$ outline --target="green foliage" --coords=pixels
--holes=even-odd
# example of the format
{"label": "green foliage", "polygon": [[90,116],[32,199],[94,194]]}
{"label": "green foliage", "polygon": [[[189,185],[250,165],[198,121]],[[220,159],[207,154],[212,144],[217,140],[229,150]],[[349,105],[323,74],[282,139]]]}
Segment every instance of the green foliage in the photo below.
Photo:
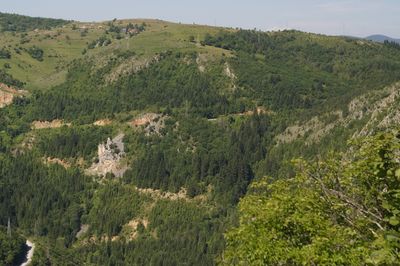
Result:
{"label": "green foliage", "polygon": [[3,48],[0,49],[0,59],[9,59],[11,58],[11,54],[10,51],[3,47]]}
{"label": "green foliage", "polygon": [[188,64],[184,63],[186,54],[174,54],[170,55],[166,54],[164,59],[139,73],[139,75],[132,75],[120,81],[116,86],[122,88],[121,96],[133,104],[133,108],[142,109],[148,106],[155,105],[162,107],[168,107],[172,108],[189,106],[190,109],[207,117],[212,117],[220,113],[226,112],[227,98],[219,94],[219,90],[213,82],[213,76],[201,73],[198,69],[197,65],[192,63]]}
{"label": "green foliage", "polygon": [[128,182],[132,182],[140,187],[148,187],[176,192],[183,187],[187,188],[191,196],[202,194],[207,186],[212,185],[215,189],[215,197],[226,204],[234,204],[246,191],[247,186],[254,176],[251,166],[264,158],[265,151],[262,147],[262,140],[268,128],[269,120],[268,116],[260,115],[254,115],[244,121],[238,129],[229,127],[226,123],[227,131],[215,124],[210,124],[208,120],[191,117],[182,117],[179,122],[179,126],[172,124],[166,128],[163,137],[143,138],[138,140],[143,150],[137,157],[132,166],[133,170],[128,172],[124,177]]}
{"label": "green foliage", "polygon": [[21,88],[26,84],[14,78],[13,77],[12,75],[8,73],[4,70],[0,69],[0,83],[3,83],[10,86],[14,86],[20,88]]}
{"label": "green foliage", "polygon": [[[82,262],[89,264],[104,265],[215,265],[215,259],[219,255],[223,248],[223,242],[222,233],[225,227],[229,222],[222,213],[205,206],[199,206],[195,203],[180,201],[160,200],[151,209],[148,220],[149,224],[146,228],[142,227],[141,231],[136,239],[125,242],[119,241],[105,242],[98,244],[91,244],[80,247],[74,250],[74,257],[81,258]],[[111,210],[113,214],[125,211],[122,209]],[[106,206],[103,210],[110,210]],[[131,196],[130,199],[136,198]],[[111,218],[107,215],[107,219]]]}
{"label": "green foliage", "polygon": [[[114,113],[133,110],[141,110],[149,107],[170,108],[184,108],[188,111],[207,117],[214,117],[219,114],[228,113],[228,108],[239,109],[235,104],[229,107],[227,97],[219,92],[218,84],[215,79],[215,75],[211,73],[200,73],[197,65],[184,63],[185,55],[177,54],[163,54],[159,63],[153,64],[137,73],[120,79],[114,84],[108,84],[104,79],[113,67],[117,60],[110,60],[109,64],[93,73],[94,62],[80,61],[75,62],[70,69],[65,83],[45,93],[37,93],[34,98],[32,114],[36,120],[49,120],[60,118],[71,120],[77,117],[82,120],[90,120],[110,116]],[[128,53],[118,53],[118,57],[125,58]]]}
{"label": "green foliage", "polygon": [[136,24],[134,25],[131,23],[129,23],[126,28],[125,34],[126,33],[127,33],[131,36],[132,36],[136,35],[145,30],[146,25],[147,24],[143,23],[140,25]]}
{"label": "green foliage", "polygon": [[199,207],[194,203],[185,203],[181,201],[172,202],[168,201],[161,201],[152,211],[149,218],[150,230],[155,229],[160,240],[159,243],[162,246],[156,251],[152,252],[155,259],[161,262],[163,257],[170,253],[169,259],[166,264],[199,264],[200,261],[202,265],[213,265],[215,258],[220,252],[223,245],[223,241],[221,233],[224,229],[225,218],[219,212],[203,207]]}
{"label": "green foliage", "polygon": [[35,17],[24,16],[15,14],[0,13],[0,31],[23,32],[38,29],[49,29],[53,27],[58,27],[69,23],[69,21],[58,19],[43,18]]}
{"label": "green foliage", "polygon": [[28,54],[33,58],[39,61],[43,61],[43,59],[44,51],[40,48],[36,46],[33,46],[28,49],[27,50]]}
{"label": "green foliage", "polygon": [[89,49],[93,49],[97,47],[101,47],[108,46],[110,43],[111,45],[111,40],[105,36],[101,36],[101,37],[97,39],[92,41],[92,42],[88,44],[87,48]]}
{"label": "green foliage", "polygon": [[[4,46],[6,51],[15,51],[10,62],[12,69],[0,72],[0,82],[19,87],[23,84],[10,75],[27,78],[29,90],[34,78],[25,73],[37,71],[41,79],[56,67],[57,86],[34,92],[28,97],[16,97],[12,105],[0,110],[0,224],[10,215],[13,223],[29,235],[39,236],[46,244],[38,247],[35,264],[64,265],[66,260],[76,264],[103,265],[214,265],[224,248],[223,232],[236,222],[235,207],[241,196],[241,225],[227,234],[228,247],[221,262],[229,264],[339,264],[393,264],[398,253],[398,233],[399,219],[396,182],[399,168],[392,156],[397,148],[390,145],[393,136],[367,140],[349,148],[360,152],[317,163],[304,164],[303,172],[296,174],[286,161],[299,156],[309,159],[325,155],[329,149],[345,149],[344,141],[365,124],[365,120],[334,128],[317,143],[305,143],[303,139],[285,144],[276,144],[275,137],[296,120],[304,121],[320,112],[342,109],[346,120],[347,103],[362,93],[383,87],[399,79],[400,57],[395,46],[290,31],[267,33],[252,31],[222,31],[214,35],[206,35],[201,47],[194,46],[195,36],[217,31],[208,28],[151,22],[152,31],[130,39],[121,37],[127,34],[135,35],[144,30],[146,25],[124,25],[113,21],[106,32],[95,27],[86,32],[66,27],[55,36],[26,33],[18,34],[14,40],[16,47]],[[86,176],[81,172],[95,155],[97,145],[117,130],[124,131],[127,156],[122,161],[131,167],[121,179],[98,179]],[[165,125],[158,133],[145,134],[142,129],[128,127],[125,123],[146,112],[164,113]],[[73,123],[72,127],[31,131],[32,120],[62,119]],[[68,170],[58,165],[46,165],[43,157],[55,157],[73,162],[82,157],[87,161],[85,166],[72,163]],[[181,191],[183,187],[187,192],[187,198],[180,200],[162,199],[161,193]],[[106,118],[113,119],[113,128],[91,126],[93,121]],[[43,50],[50,52],[44,64],[30,58],[23,50],[31,46],[31,52],[37,60],[43,59]],[[89,49],[109,45],[117,37],[119,49]],[[84,223],[90,226],[88,232],[77,239],[76,234]],[[131,221],[139,221],[134,236],[127,233]],[[267,173],[274,173],[275,182],[256,179]],[[255,106],[265,110],[264,114],[249,115]],[[32,68],[16,61],[24,57],[32,64]],[[324,117],[326,123],[336,122],[337,116]],[[68,43],[68,57],[59,41]],[[248,185],[256,178],[247,197]],[[381,219],[365,214],[366,209]],[[372,156],[386,150],[380,158]],[[149,188],[158,190],[148,196]],[[68,64],[65,82],[62,76]],[[295,178],[278,180],[282,176]],[[351,198],[353,205],[344,201]],[[328,188],[328,195],[321,184]]]}
{"label": "green foliage", "polygon": [[37,146],[41,153],[49,157],[65,159],[72,158],[83,158],[86,160],[91,160],[96,154],[98,144],[105,141],[107,137],[111,137],[111,128],[107,127],[84,126],[82,127],[65,127],[67,126],[57,129],[40,130],[38,133]]}
{"label": "green foliage", "polygon": [[129,34],[129,36],[133,36],[138,34],[144,31],[146,27],[146,25],[147,24],[143,23],[141,25],[129,23],[126,27],[120,26],[115,25],[114,23],[115,21],[108,23],[109,29],[108,27],[107,33],[115,33],[118,40],[118,35],[120,39],[121,38],[120,33],[127,34]]}
{"label": "green foliage", "polygon": [[2,146],[0,147],[0,151],[6,151],[13,142],[16,137],[30,130],[29,122],[25,120],[24,116],[27,110],[27,106],[30,102],[28,98],[22,97],[15,97],[12,105],[6,108],[0,109],[0,136]]}
{"label": "green foliage", "polygon": [[45,166],[34,154],[27,154],[15,157],[8,157],[0,156],[0,182],[2,189],[0,197],[2,203],[0,206],[0,224],[7,224],[7,217],[11,217],[12,223],[29,233],[35,235],[48,235],[54,237],[64,237],[64,245],[69,245],[73,240],[80,227],[80,218],[83,211],[81,205],[86,196],[90,193],[89,178],[85,177],[76,169],[65,170],[63,167],[56,165]]}
{"label": "green foliage", "polygon": [[80,36],[82,37],[86,37],[88,33],[88,29],[84,29],[84,30],[80,32]]}
{"label": "green foliage", "polygon": [[108,32],[119,33],[121,32],[121,27],[117,26],[113,23],[114,21],[113,22],[109,22],[108,24],[109,28],[108,27]]}
{"label": "green foliage", "polygon": [[203,43],[235,51],[237,56],[231,60],[240,86],[246,89],[241,91],[243,96],[257,100],[258,104],[271,107],[276,110],[289,109],[299,109],[329,110],[333,108],[342,108],[355,96],[369,89],[374,89],[399,81],[400,55],[397,50],[387,45],[365,43],[355,40],[349,41],[343,38],[321,36],[293,31],[285,31],[277,33],[267,33],[244,30],[233,32],[222,31],[215,36],[207,35]]}
{"label": "green foliage", "polygon": [[384,43],[384,45],[395,49],[400,49],[400,44],[396,42],[392,41],[385,40]]}
{"label": "green foliage", "polygon": [[0,264],[3,265],[15,265],[21,253],[24,252],[25,242],[25,241],[21,236],[14,232],[10,238],[6,233],[7,228],[0,226]]}
{"label": "green foliage", "polygon": [[92,201],[93,206],[90,211],[86,220],[93,227],[92,232],[101,237],[104,234],[110,237],[117,235],[121,232],[123,225],[128,223],[132,217],[136,217],[143,212],[142,206],[145,202],[145,197],[139,195],[139,193],[131,187],[123,186],[118,183],[113,183],[111,182],[103,187],[96,194]]}
{"label": "green foliage", "polygon": [[[297,110],[300,117],[305,112],[312,114],[339,108],[343,110],[352,98],[368,90],[376,89],[390,84],[399,79],[400,57],[396,50],[381,44],[361,44],[356,41],[347,41],[343,38],[325,37],[290,31],[270,34],[251,31],[239,31],[235,33],[222,32],[215,37],[206,36],[207,44],[224,47],[220,42],[227,43],[225,48],[232,49],[236,56],[226,59],[236,75],[234,81],[236,89],[232,91],[227,91],[230,81],[223,72],[225,61],[215,62],[204,72],[200,71],[196,61],[197,53],[166,52],[159,56],[160,60],[136,73],[120,77],[113,83],[108,82],[105,77],[114,75],[115,68],[125,56],[121,53],[116,53],[103,67],[96,67],[97,61],[88,58],[75,61],[70,67],[66,82],[43,95],[38,95],[33,112],[40,119],[53,119],[57,118],[72,119],[76,116],[85,121],[102,116],[109,116],[115,113],[152,107],[165,108],[178,108],[210,118],[231,113],[240,112],[258,106],[264,106],[276,111]],[[89,48],[103,46],[108,37],[103,36],[89,44]]]}
{"label": "green foliage", "polygon": [[[4,172],[6,188],[4,198],[11,198],[12,205],[5,201],[4,206],[16,206],[0,213],[11,213],[16,210],[25,210],[17,213],[18,226],[36,235],[42,235],[49,239],[59,238],[62,246],[69,247],[60,252],[60,256],[51,256],[50,261],[56,265],[70,255],[77,261],[98,264],[118,263],[123,264],[158,263],[163,260],[167,265],[173,265],[180,261],[192,264],[212,265],[224,247],[223,232],[232,221],[232,205],[245,193],[247,185],[253,177],[251,171],[250,165],[263,158],[263,150],[257,156],[253,152],[253,147],[259,147],[269,121],[267,116],[244,117],[237,121],[231,119],[218,123],[211,123],[207,120],[185,115],[179,118],[180,123],[177,129],[174,118],[168,118],[167,127],[162,131],[163,137],[153,136],[147,137],[137,133],[125,140],[129,143],[136,142],[128,152],[143,158],[154,158],[144,164],[136,163],[132,166],[149,172],[163,163],[156,157],[151,157],[153,148],[164,156],[164,165],[170,175],[164,176],[156,172],[143,177],[142,184],[137,177],[125,176],[126,185],[120,181],[105,182],[92,194],[90,178],[84,177],[74,168],[66,170],[59,166],[45,166],[41,162],[42,155],[36,154],[17,158],[1,166]],[[63,155],[76,157],[101,139],[102,134],[108,134],[108,129],[89,126],[67,128],[36,130],[37,147],[40,152],[63,158]],[[161,181],[166,183],[164,190],[176,191],[185,186],[192,191],[191,197],[199,195],[215,200],[213,204],[181,201],[159,201],[138,193],[130,183],[136,183],[145,188],[150,187],[156,188]],[[104,236],[120,236],[122,240],[110,243],[92,243],[74,248],[70,246],[76,241],[75,236],[81,224],[90,224],[89,234],[95,234],[100,238]],[[139,227],[138,236],[134,241],[124,243],[124,225],[134,218],[146,218],[149,222],[148,227]],[[51,254],[57,248],[55,244],[47,243]],[[40,193],[36,190],[42,191],[40,199],[32,200],[31,196]],[[31,211],[31,207],[41,211],[34,215]],[[243,154],[246,160],[234,155],[234,153]],[[34,187],[33,191],[23,193],[30,186]],[[185,149],[196,146],[196,152]],[[42,253],[41,258],[46,262],[46,255]],[[207,192],[209,185],[216,188]],[[7,109],[10,113],[17,105]],[[58,202],[51,205],[49,201]],[[177,148],[183,152],[177,152]]]}
{"label": "green foliage", "polygon": [[231,230],[226,236],[227,246],[224,257],[224,264],[251,264],[255,265],[276,264],[303,264],[356,265],[368,263],[383,265],[389,265],[398,262],[400,254],[399,243],[399,226],[398,217],[400,205],[398,180],[400,165],[397,159],[400,148],[400,139],[398,135],[390,133],[380,133],[375,136],[366,138],[354,143],[347,154],[330,158],[325,161],[309,164],[299,161],[300,171],[294,178],[272,182],[265,179],[252,183],[251,192],[240,202],[240,227]]}

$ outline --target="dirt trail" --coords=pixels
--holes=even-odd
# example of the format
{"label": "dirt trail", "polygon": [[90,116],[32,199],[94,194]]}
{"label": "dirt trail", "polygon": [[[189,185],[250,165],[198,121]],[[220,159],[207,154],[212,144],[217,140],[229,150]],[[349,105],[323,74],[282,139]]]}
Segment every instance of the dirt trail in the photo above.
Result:
{"label": "dirt trail", "polygon": [[26,245],[27,245],[29,249],[26,256],[25,262],[22,263],[21,266],[25,266],[29,265],[32,261],[33,256],[35,248],[35,244],[29,240],[26,240]]}
{"label": "dirt trail", "polygon": [[71,126],[71,123],[66,123],[62,120],[56,119],[57,120],[47,121],[33,121],[31,127],[33,129],[40,129],[55,128],[59,128],[65,126]]}

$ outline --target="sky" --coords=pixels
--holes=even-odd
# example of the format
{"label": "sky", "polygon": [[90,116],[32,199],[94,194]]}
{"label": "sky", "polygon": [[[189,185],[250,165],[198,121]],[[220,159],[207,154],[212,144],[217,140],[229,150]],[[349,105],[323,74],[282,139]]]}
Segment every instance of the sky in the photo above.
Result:
{"label": "sky", "polygon": [[347,35],[363,37],[374,34],[384,34],[396,38],[400,38],[400,0],[273,0],[140,0],[8,0],[0,0],[0,12],[5,12],[36,16],[59,18],[83,21],[98,21],[127,18],[156,18],[175,22],[203,24],[215,26],[236,27],[251,29],[255,28],[266,31],[270,30],[293,29],[331,35]]}

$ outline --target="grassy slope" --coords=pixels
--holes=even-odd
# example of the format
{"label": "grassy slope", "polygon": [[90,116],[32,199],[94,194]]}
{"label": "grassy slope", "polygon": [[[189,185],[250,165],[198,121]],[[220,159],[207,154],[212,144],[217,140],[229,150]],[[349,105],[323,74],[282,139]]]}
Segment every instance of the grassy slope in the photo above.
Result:
{"label": "grassy slope", "polygon": [[[70,23],[62,27],[56,28],[49,30],[39,30],[28,32],[25,39],[30,39],[29,43],[19,44],[22,37],[21,33],[12,33],[6,32],[0,33],[0,47],[6,47],[12,54],[11,59],[0,59],[1,68],[5,63],[9,63],[11,68],[8,72],[18,79],[27,83],[26,87],[30,90],[36,89],[45,90],[64,81],[68,63],[75,59],[83,57],[82,52],[87,46],[87,44],[104,35],[105,31],[108,27],[106,22],[99,23]],[[189,36],[192,35],[201,40],[206,33],[214,33],[220,30],[219,28],[214,28],[206,26],[190,25],[186,25],[156,20],[122,20],[115,23],[118,27],[129,23],[140,24],[144,22],[148,25],[146,31],[132,38],[124,38],[120,40],[113,39],[111,45],[104,47],[89,50],[87,54],[91,56],[101,57],[109,54],[116,49],[125,50],[134,50],[139,56],[146,57],[150,57],[157,53],[168,50],[193,51],[198,51],[202,53],[208,53],[215,56],[227,51],[212,47],[204,47],[195,44],[188,41]],[[20,55],[14,51],[15,46],[28,49],[34,45],[44,50],[44,60],[41,62],[32,58],[27,52],[22,51]],[[81,37],[82,27],[88,28],[88,32],[87,36]],[[77,29],[73,30],[73,25],[76,25]]]}

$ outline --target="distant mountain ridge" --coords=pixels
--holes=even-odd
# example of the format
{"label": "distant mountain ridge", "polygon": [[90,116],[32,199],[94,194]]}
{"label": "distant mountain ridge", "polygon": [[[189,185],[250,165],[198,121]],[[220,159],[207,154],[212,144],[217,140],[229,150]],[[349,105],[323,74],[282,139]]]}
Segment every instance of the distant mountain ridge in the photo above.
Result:
{"label": "distant mountain ridge", "polygon": [[371,35],[365,38],[365,39],[377,42],[383,43],[384,41],[395,42],[400,44],[400,39],[397,39],[389,37],[384,35],[377,34],[375,35]]}

